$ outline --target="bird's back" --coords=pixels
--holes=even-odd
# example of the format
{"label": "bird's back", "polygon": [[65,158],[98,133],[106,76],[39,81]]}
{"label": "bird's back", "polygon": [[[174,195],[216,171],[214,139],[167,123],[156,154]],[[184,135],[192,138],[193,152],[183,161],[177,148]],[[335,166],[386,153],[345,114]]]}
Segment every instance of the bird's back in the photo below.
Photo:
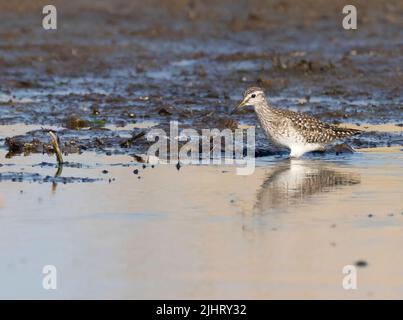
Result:
{"label": "bird's back", "polygon": [[286,123],[302,136],[306,143],[317,143],[324,144],[329,143],[335,140],[358,134],[361,132],[360,130],[344,128],[333,125],[323,122],[316,118],[308,114],[284,109],[272,108],[271,109],[274,115],[279,119],[286,119]]}

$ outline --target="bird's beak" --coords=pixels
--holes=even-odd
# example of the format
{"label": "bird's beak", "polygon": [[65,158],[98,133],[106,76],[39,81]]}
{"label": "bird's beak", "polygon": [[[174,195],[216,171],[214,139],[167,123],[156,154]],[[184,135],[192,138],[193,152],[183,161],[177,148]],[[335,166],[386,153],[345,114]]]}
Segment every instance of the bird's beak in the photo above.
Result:
{"label": "bird's beak", "polygon": [[239,105],[232,110],[231,114],[235,114],[237,112],[242,108],[245,106],[246,106],[246,102],[244,101],[242,101]]}

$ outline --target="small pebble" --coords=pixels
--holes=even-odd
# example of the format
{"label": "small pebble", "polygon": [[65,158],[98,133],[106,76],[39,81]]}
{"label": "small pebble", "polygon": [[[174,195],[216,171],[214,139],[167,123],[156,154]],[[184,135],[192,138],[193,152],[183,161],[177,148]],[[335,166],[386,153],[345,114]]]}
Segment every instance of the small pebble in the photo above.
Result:
{"label": "small pebble", "polygon": [[360,267],[364,267],[368,266],[368,263],[367,262],[363,260],[360,260],[356,262],[355,265],[355,266]]}

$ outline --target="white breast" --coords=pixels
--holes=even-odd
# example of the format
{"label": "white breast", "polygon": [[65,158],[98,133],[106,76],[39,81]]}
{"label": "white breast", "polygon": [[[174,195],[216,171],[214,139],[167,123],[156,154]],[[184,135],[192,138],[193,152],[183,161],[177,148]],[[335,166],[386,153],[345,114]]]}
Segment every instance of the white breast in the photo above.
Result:
{"label": "white breast", "polygon": [[277,131],[275,132],[264,126],[264,130],[269,139],[270,139],[277,145],[289,148],[291,152],[290,156],[297,158],[303,155],[304,153],[317,150],[322,150],[324,145],[316,143],[307,143],[303,136],[298,133],[294,128],[290,127],[282,131]]}

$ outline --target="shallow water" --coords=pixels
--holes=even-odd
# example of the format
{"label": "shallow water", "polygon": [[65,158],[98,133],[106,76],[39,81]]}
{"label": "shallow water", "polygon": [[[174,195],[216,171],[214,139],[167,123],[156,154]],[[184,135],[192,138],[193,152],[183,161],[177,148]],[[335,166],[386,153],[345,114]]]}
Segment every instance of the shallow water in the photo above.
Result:
{"label": "shallow water", "polygon": [[[91,153],[68,156],[69,165],[63,168],[61,177],[98,179],[91,183],[34,182],[28,178],[19,183],[5,178],[0,183],[1,206],[0,211],[0,298],[269,298],[403,298],[403,260],[400,254],[403,241],[403,152],[392,153],[359,153],[343,157],[322,157],[291,161],[267,157],[259,161],[253,176],[237,176],[232,166],[182,166],[179,171],[174,165],[148,166],[144,169],[129,156],[102,156]],[[53,158],[40,155],[4,159],[3,151],[1,174],[21,172],[53,176],[56,171]],[[345,291],[342,287],[342,267],[363,260],[369,265],[358,269],[358,291]],[[43,265],[55,265],[58,272],[58,289],[47,291],[42,288]]]}

